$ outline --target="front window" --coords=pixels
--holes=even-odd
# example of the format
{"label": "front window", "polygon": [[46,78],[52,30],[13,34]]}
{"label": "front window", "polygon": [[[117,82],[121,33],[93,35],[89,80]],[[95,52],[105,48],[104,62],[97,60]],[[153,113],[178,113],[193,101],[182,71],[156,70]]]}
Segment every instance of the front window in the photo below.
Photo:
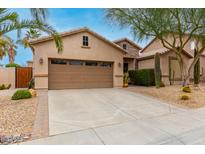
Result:
{"label": "front window", "polygon": [[123,49],[127,50],[125,49],[127,49],[127,44],[123,44]]}
{"label": "front window", "polygon": [[51,62],[51,64],[55,64],[66,65],[67,63],[67,61],[66,60],[56,59],[52,59]]}
{"label": "front window", "polygon": [[84,63],[86,64],[84,65],[89,66],[97,66],[97,62],[94,62],[88,61]]}
{"label": "front window", "polygon": [[83,65],[83,61],[73,60],[72,60],[68,62],[70,63],[68,64],[73,65]]}
{"label": "front window", "polygon": [[104,67],[112,67],[112,64],[107,62],[103,62],[99,64],[99,66]]}
{"label": "front window", "polygon": [[83,46],[89,46],[89,41],[88,36],[83,36]]}

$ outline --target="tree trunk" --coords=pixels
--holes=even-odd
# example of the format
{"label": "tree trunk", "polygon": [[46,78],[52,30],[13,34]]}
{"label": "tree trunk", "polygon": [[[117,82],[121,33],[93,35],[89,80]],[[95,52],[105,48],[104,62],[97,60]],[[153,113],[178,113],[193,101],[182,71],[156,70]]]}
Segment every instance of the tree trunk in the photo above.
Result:
{"label": "tree trunk", "polygon": [[185,63],[182,58],[181,56],[179,62],[180,67],[182,82],[182,86],[186,86],[188,84],[188,80],[190,76],[189,72],[188,71]]}

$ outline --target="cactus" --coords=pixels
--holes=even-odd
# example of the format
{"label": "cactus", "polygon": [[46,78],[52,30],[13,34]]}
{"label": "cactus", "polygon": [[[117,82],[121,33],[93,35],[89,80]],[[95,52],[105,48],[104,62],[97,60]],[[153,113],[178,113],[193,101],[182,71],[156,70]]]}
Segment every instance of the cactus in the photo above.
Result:
{"label": "cactus", "polygon": [[173,70],[172,83],[173,85],[174,83],[175,75],[175,71]]}
{"label": "cactus", "polygon": [[172,71],[170,65],[169,67],[169,81],[171,86],[172,84],[171,77],[171,73]]}
{"label": "cactus", "polygon": [[[194,66],[194,84],[197,85],[199,84],[200,78],[200,60],[199,58]],[[196,52],[195,50],[195,57],[197,53]]]}
{"label": "cactus", "polygon": [[156,88],[160,88],[161,78],[160,62],[160,57],[159,53],[156,53],[155,56],[155,82]]}

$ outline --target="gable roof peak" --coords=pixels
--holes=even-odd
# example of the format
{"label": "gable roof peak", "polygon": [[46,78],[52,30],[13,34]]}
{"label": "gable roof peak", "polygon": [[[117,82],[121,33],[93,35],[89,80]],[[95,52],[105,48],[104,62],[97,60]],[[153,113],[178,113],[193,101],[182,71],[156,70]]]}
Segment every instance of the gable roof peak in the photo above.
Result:
{"label": "gable roof peak", "polygon": [[113,41],[114,43],[118,43],[124,41],[126,41],[134,46],[140,50],[143,48],[141,47],[133,41],[126,37],[124,37]]}
{"label": "gable roof peak", "polygon": [[[126,51],[113,42],[109,40],[97,33],[93,31],[87,27],[83,27],[81,28],[74,29],[67,31],[65,31],[58,34],[62,37],[63,37],[75,34],[82,32],[87,32],[95,36],[111,45],[116,48],[120,50],[125,53],[127,53],[127,51]],[[50,36],[43,36],[36,39],[34,39],[28,42],[32,45],[40,43],[51,40],[53,40],[52,36],[48,35]]]}

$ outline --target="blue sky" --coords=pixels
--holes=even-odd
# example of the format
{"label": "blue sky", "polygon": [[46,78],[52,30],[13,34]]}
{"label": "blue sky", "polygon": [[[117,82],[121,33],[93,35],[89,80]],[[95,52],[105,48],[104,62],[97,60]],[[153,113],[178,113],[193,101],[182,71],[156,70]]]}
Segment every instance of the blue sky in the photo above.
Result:
{"label": "blue sky", "polygon": [[[130,32],[128,28],[120,28],[119,26],[108,23],[108,22],[105,17],[105,10],[103,9],[86,8],[86,9],[74,9],[67,8],[69,9],[49,9],[48,23],[54,27],[58,32],[62,32],[65,31],[82,27],[87,27],[98,33],[103,36],[112,41],[123,37],[127,37],[139,44],[139,45],[143,47],[148,42],[142,41],[144,42],[138,42],[135,40],[133,40],[133,37]],[[21,46],[19,44],[17,51],[17,55],[15,59],[15,62],[22,65],[26,65],[26,61],[31,60],[32,60],[32,53],[30,49],[25,49]],[[29,9],[10,9],[19,13],[20,19],[29,19],[31,18],[30,14]],[[8,62],[8,57],[5,57],[1,62],[0,60],[0,64],[7,64]],[[9,34],[14,40],[16,37],[16,33],[11,33]]]}

